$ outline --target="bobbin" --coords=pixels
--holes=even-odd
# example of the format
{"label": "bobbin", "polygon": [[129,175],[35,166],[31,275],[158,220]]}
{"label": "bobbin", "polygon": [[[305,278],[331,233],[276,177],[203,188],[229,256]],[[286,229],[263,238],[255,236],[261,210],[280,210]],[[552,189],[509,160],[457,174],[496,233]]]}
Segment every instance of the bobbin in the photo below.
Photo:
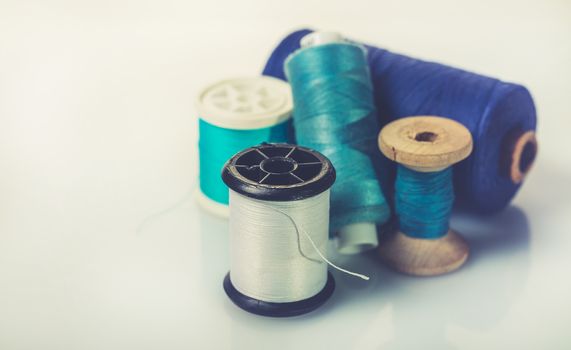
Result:
{"label": "bobbin", "polygon": [[[362,222],[350,223],[338,229],[336,242],[338,252],[342,254],[356,254],[378,247],[378,238],[376,224],[373,222],[366,222]],[[323,45],[334,44],[352,44],[352,42],[343,37],[340,33],[332,31],[315,31],[304,36],[300,41],[301,49],[306,49]],[[366,50],[363,46],[362,48],[366,55]]]}
{"label": "bobbin", "polygon": [[[290,85],[276,78],[262,76],[224,80],[210,85],[203,89],[199,94],[196,100],[196,106],[200,119],[211,125],[228,130],[251,130],[271,127],[285,122],[290,118],[293,107]],[[213,199],[198,189],[195,194],[198,202],[203,208],[218,216],[228,217],[228,206]],[[225,160],[245,147],[254,145],[250,144],[234,150],[229,154],[225,155]],[[279,140],[259,140],[255,143],[277,141]],[[220,181],[220,186],[224,186],[218,176],[215,181]],[[222,161],[216,172],[221,170],[223,163]],[[200,160],[207,163],[212,160]]]}
{"label": "bobbin", "polygon": [[[470,132],[461,124],[450,119],[432,116],[418,116],[400,119],[389,124],[383,128],[379,135],[379,147],[384,155],[394,161],[417,172],[436,172],[447,168],[469,156],[472,150],[472,140]],[[381,244],[379,248],[382,259],[393,268],[401,272],[422,276],[438,275],[452,271],[460,267],[467,259],[469,252],[468,243],[458,234],[450,229],[443,237],[432,239],[414,238],[400,231]]]}
{"label": "bobbin", "polygon": [[[286,144],[264,144],[244,150],[233,156],[226,164],[222,172],[222,178],[224,182],[231,190],[239,194],[256,200],[267,201],[296,201],[313,197],[328,190],[333,184],[335,180],[335,169],[328,159],[316,151],[301,146]],[[232,281],[232,270],[225,277],[223,285],[225,292],[236,305],[249,312],[263,316],[284,317],[300,315],[312,311],[320,306],[332,295],[335,285],[332,275],[328,273],[325,285],[322,290],[307,299],[291,302],[278,303],[261,300],[244,294],[238,290]],[[295,235],[295,228],[292,226],[292,234]]]}

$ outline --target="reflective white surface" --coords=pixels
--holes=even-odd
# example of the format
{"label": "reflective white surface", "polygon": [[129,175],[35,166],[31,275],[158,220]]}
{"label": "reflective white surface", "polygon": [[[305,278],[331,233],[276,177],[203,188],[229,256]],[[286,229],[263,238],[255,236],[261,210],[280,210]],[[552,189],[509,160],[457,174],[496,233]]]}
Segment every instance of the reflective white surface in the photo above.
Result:
{"label": "reflective white surface", "polygon": [[[316,2],[292,1],[289,5],[264,1],[204,2],[197,4],[187,1],[60,1],[28,2],[0,0],[0,349],[358,349],[569,349],[571,316],[571,201],[571,159],[567,144],[571,121],[569,103],[571,72],[571,5],[565,1],[481,1],[459,5],[454,1],[408,1],[342,2],[325,7]],[[251,315],[235,307],[225,295],[220,284],[228,269],[226,221],[201,212],[192,198],[196,185],[196,122],[192,100],[203,85],[222,78],[257,74],[276,41],[288,31],[309,24],[416,56],[441,61],[528,85],[535,98],[539,113],[540,156],[528,180],[511,207],[494,218],[455,217],[452,226],[466,236],[473,250],[468,264],[457,273],[435,278],[416,278],[399,275],[382,266],[373,254],[356,258],[334,257],[337,263],[372,276],[370,283],[335,273],[337,288],[332,299],[316,312],[292,319],[271,319]]]}

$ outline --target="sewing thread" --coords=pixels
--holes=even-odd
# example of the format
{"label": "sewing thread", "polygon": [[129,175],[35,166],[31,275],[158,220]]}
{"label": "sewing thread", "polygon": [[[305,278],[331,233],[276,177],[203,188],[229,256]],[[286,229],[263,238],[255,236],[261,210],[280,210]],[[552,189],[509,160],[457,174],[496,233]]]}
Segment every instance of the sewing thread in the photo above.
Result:
{"label": "sewing thread", "polygon": [[[458,205],[472,212],[493,213],[505,208],[520,188],[523,178],[529,171],[537,153],[537,143],[535,139],[536,112],[532,97],[527,89],[522,86],[436,63],[423,61],[371,46],[365,46],[367,50],[367,59],[373,83],[374,101],[382,126],[393,120],[413,115],[439,115],[454,119],[469,128],[474,140],[474,152],[467,160],[455,166],[454,185]],[[305,29],[291,33],[273,51],[263,71],[265,75],[286,79],[284,63],[291,54],[299,50],[301,39],[313,31]],[[394,187],[390,179],[388,184],[382,183],[386,194]],[[396,167],[387,166],[385,172],[393,178]]]}
{"label": "sewing thread", "polygon": [[[335,166],[338,180],[332,189],[331,228],[332,232],[338,231],[351,224],[371,223],[374,242],[368,248],[376,247],[376,233],[374,224],[384,224],[390,218],[390,208],[385,198],[378,178],[383,174],[382,158],[376,147],[376,136],[380,129],[372,97],[372,88],[364,48],[350,43],[330,43],[304,48],[294,53],[285,62],[286,71],[292,87],[294,102],[294,123],[297,143],[316,149],[326,155]],[[351,253],[359,250],[350,248]]]}

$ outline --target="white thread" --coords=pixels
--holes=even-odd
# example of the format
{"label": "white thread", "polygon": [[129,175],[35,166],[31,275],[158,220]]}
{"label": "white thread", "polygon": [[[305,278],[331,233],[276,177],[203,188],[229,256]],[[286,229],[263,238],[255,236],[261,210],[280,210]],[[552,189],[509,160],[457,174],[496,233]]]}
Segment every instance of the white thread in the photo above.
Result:
{"label": "white thread", "polygon": [[312,246],[316,252],[321,258],[324,261],[329,265],[337,270],[350,275],[360,278],[364,280],[369,280],[370,278],[368,276],[350,271],[340,267],[336,265],[326,258],[316,245],[311,237],[305,230],[301,229],[301,225],[299,225],[295,222],[291,216],[284,212],[275,208],[271,208],[288,217],[294,226],[294,227],[299,238],[299,231],[303,232],[305,236],[310,242]]}
{"label": "white thread", "polygon": [[[329,227],[329,190],[316,196],[301,200],[288,202],[275,202],[255,200],[230,190],[230,212],[231,260],[230,278],[235,288],[242,293],[256,299],[271,302],[292,302],[310,298],[321,291],[327,281],[327,264],[345,273],[367,280],[369,277],[340,268],[329,261],[322,252],[326,251]],[[300,230],[304,235],[300,235]]]}

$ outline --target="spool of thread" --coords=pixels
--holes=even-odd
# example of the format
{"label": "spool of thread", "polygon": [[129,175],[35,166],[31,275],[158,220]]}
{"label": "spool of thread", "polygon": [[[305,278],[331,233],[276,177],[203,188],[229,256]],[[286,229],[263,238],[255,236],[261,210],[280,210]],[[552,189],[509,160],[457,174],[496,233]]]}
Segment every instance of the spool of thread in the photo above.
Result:
{"label": "spool of thread", "polygon": [[318,152],[299,146],[284,144],[263,144],[238,153],[227,162],[223,170],[222,179],[230,189],[230,213],[231,269],[224,281],[224,288],[227,294],[236,305],[249,312],[266,316],[280,317],[300,315],[312,311],[324,303],[332,295],[335,285],[333,278],[327,271],[327,264],[322,261],[328,240],[329,189],[335,180],[335,171],[330,161]]}
{"label": "spool of thread", "polygon": [[199,115],[199,141],[200,191],[197,191],[197,200],[202,207],[212,213],[224,217],[228,217],[228,190],[220,178],[220,173],[224,164],[231,156],[248,147],[264,142],[287,142],[290,138],[292,102],[290,86],[277,78],[261,77],[241,78],[222,81],[211,85],[202,90],[198,97],[196,104]]}
{"label": "spool of thread", "polygon": [[[517,192],[535,160],[537,152],[537,142],[535,137],[536,115],[534,103],[527,89],[523,86],[498,80],[436,63],[424,61],[393,53],[383,49],[367,46],[368,60],[374,87],[374,98],[382,125],[394,120],[412,115],[441,115],[458,121],[470,130],[474,141],[474,151],[468,159],[455,167],[455,190],[458,204],[472,212],[487,213],[497,212],[506,207]],[[283,40],[273,52],[266,65],[263,74],[282,79],[286,78],[283,65],[289,55],[299,49],[301,39],[313,31],[301,30],[291,34]]]}
{"label": "spool of thread", "polygon": [[380,127],[373,102],[372,87],[364,47],[347,42],[339,35],[332,33],[313,33],[302,39],[302,48],[296,51],[286,60],[285,65],[288,78],[291,84],[294,102],[294,123],[297,143],[320,151],[331,160],[337,170],[337,181],[332,190],[331,226],[332,232],[337,232],[337,244],[339,252],[345,254],[353,254],[375,248],[378,244],[376,225],[385,223],[390,217],[390,208],[385,198],[378,178],[382,171],[382,157],[378,152],[376,140]]}
{"label": "spool of thread", "polygon": [[454,199],[452,179],[452,165],[468,157],[472,150],[472,139],[469,131],[461,124],[450,119],[428,116],[404,118],[390,123],[383,128],[379,136],[379,146],[384,155],[398,163],[395,191],[395,209],[400,229],[395,235],[388,238],[379,248],[381,256],[387,264],[398,271],[409,274],[422,276],[443,274],[457,269],[466,261],[469,251],[468,245],[461,236],[449,228],[449,220]]}

